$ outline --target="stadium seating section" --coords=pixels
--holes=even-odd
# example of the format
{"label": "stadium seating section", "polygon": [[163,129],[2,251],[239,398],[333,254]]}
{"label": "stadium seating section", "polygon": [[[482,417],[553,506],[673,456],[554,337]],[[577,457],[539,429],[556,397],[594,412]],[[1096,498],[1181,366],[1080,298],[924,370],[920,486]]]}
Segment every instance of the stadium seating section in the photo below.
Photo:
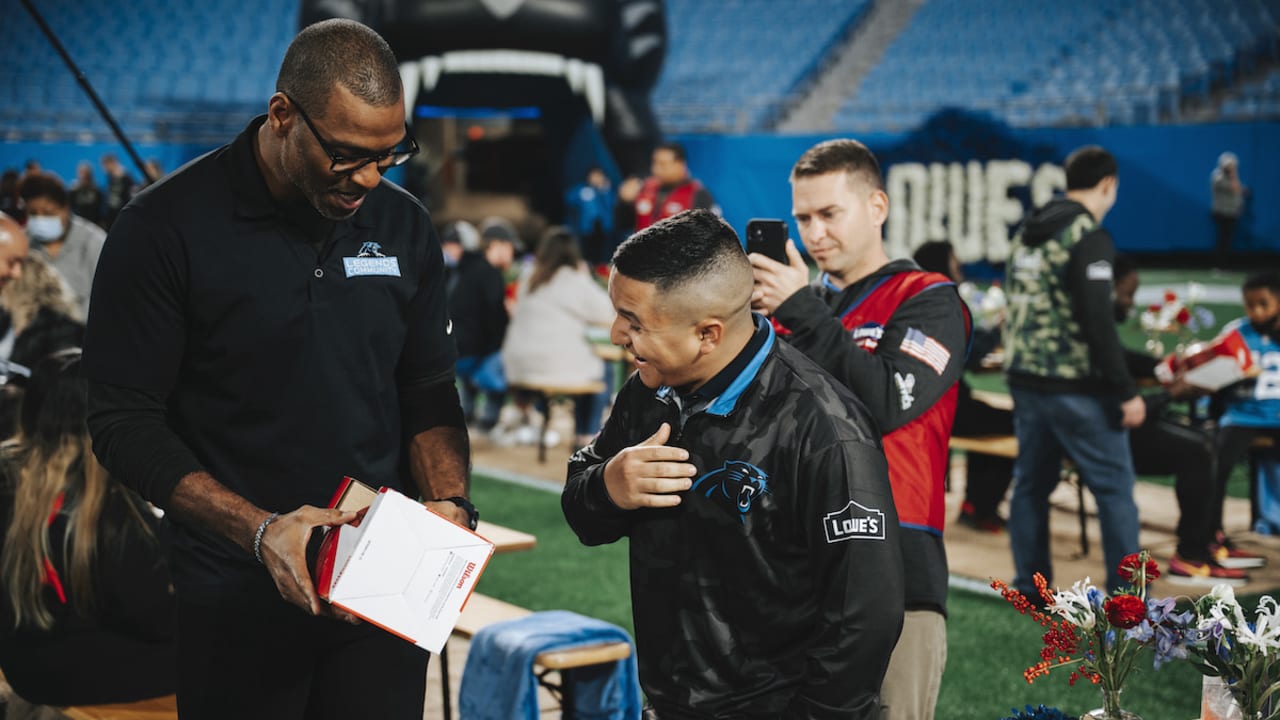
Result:
{"label": "stadium seating section", "polygon": [[1137,124],[1178,121],[1184,100],[1207,99],[1211,90],[1226,87],[1239,72],[1251,72],[1260,61],[1275,61],[1278,3],[1259,0],[1141,0],[1055,0],[1031,3],[1020,0],[927,0],[837,115],[834,126],[854,131],[911,129],[945,106],[989,112],[1014,126]]}
{"label": "stadium seating section", "polygon": [[[252,114],[263,111],[285,49],[296,31],[298,0],[262,0],[250,4],[236,0],[93,2],[74,0],[39,0],[35,5],[107,107],[131,138],[142,142],[209,139],[220,143],[239,130]],[[110,132],[71,72],[18,0],[0,0],[0,61],[6,69],[0,75],[0,139],[52,140],[103,139]]]}
{"label": "stadium seating section", "polygon": [[[832,119],[836,130],[862,132],[907,130],[949,106],[987,113],[1013,126],[1116,125],[1213,120],[1245,121],[1280,117],[1280,70],[1275,70],[1280,0],[926,0]],[[172,2],[165,0],[102,3],[67,0],[41,0],[39,10],[129,135],[141,141],[223,140],[263,107],[283,52],[295,30],[298,0]],[[666,132],[766,132],[822,71],[825,61],[869,15],[873,0],[666,0],[670,47],[653,101]],[[73,76],[17,0],[0,0],[0,140],[105,139],[109,131]],[[1208,107],[1211,114],[1189,117],[1186,109]]]}
{"label": "stadium seating section", "polygon": [[788,101],[806,77],[817,71],[820,59],[841,40],[845,32],[862,17],[871,0],[666,0],[669,44],[663,74],[652,96],[659,117],[666,131],[740,132],[765,128],[775,117],[781,104]]}

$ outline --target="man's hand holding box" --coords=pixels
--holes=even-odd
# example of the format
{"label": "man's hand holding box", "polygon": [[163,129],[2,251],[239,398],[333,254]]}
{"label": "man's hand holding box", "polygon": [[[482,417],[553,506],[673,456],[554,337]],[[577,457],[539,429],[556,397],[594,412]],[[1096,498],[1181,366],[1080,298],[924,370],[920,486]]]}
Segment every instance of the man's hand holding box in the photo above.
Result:
{"label": "man's hand holding box", "polygon": [[[383,487],[358,521],[331,529],[322,544],[315,578],[320,596],[336,606],[432,652],[439,652],[446,642],[466,602],[494,550],[494,545],[475,533],[457,525],[398,492]],[[333,506],[356,510],[370,489],[349,479],[335,496]]]}

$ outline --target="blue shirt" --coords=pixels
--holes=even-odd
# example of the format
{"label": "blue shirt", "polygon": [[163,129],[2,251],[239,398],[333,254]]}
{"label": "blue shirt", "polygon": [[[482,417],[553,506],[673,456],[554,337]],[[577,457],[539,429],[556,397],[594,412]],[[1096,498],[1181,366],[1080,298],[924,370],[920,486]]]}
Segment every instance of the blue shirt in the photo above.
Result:
{"label": "blue shirt", "polygon": [[1224,426],[1280,428],[1280,335],[1273,333],[1260,333],[1246,318],[1240,318],[1227,325],[1224,331],[1238,330],[1252,354],[1254,364],[1262,371],[1255,378],[1237,383],[1226,390],[1226,410],[1219,423]]}

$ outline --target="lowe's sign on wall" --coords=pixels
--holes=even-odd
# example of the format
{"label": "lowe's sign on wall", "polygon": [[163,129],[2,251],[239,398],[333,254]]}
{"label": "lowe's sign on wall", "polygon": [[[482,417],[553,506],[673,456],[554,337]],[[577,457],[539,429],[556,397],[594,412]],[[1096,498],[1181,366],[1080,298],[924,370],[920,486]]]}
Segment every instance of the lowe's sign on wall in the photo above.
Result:
{"label": "lowe's sign on wall", "polygon": [[[928,240],[950,240],[962,262],[1003,262],[1009,255],[1009,241],[1026,212],[1066,190],[1062,163],[1072,150],[1091,143],[1105,147],[1118,158],[1120,179],[1118,202],[1104,222],[1121,250],[1141,254],[1212,254],[1215,236],[1210,207],[1210,175],[1221,152],[1232,151],[1240,158],[1240,175],[1251,193],[1235,234],[1234,252],[1275,254],[1280,262],[1280,162],[1280,122],[1180,126],[1014,129],[991,119],[951,110],[934,117],[920,129],[906,134],[791,136],[684,136],[691,171],[713,191],[729,222],[741,233],[750,217],[791,218],[789,171],[796,159],[813,144],[834,137],[855,137],[868,145],[880,160],[891,205],[884,236],[890,257],[905,257]],[[799,239],[792,221],[791,237]]]}

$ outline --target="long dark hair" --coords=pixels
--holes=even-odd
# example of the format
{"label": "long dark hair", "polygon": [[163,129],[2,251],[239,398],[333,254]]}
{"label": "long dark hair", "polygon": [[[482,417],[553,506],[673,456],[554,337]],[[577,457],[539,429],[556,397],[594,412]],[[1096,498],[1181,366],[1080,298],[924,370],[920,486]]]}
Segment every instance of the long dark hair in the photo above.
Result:
{"label": "long dark hair", "polygon": [[[98,548],[99,522],[110,489],[110,479],[93,454],[87,426],[87,383],[81,372],[80,350],[74,349],[54,353],[35,365],[20,407],[18,433],[5,447],[15,485],[12,520],[5,532],[5,543],[0,558],[0,572],[18,627],[29,624],[44,630],[52,628],[55,619],[44,603],[45,566],[50,559],[49,519],[61,494],[67,504],[62,510],[68,518],[61,566],[66,569],[74,610],[87,617],[92,613],[94,597],[92,571]],[[132,518],[146,528],[141,516]]]}
{"label": "long dark hair", "polygon": [[562,267],[576,268],[582,260],[577,238],[570,230],[561,226],[553,226],[544,233],[539,243],[533,270],[529,278],[527,292],[532,292],[549,282],[558,270]]}

